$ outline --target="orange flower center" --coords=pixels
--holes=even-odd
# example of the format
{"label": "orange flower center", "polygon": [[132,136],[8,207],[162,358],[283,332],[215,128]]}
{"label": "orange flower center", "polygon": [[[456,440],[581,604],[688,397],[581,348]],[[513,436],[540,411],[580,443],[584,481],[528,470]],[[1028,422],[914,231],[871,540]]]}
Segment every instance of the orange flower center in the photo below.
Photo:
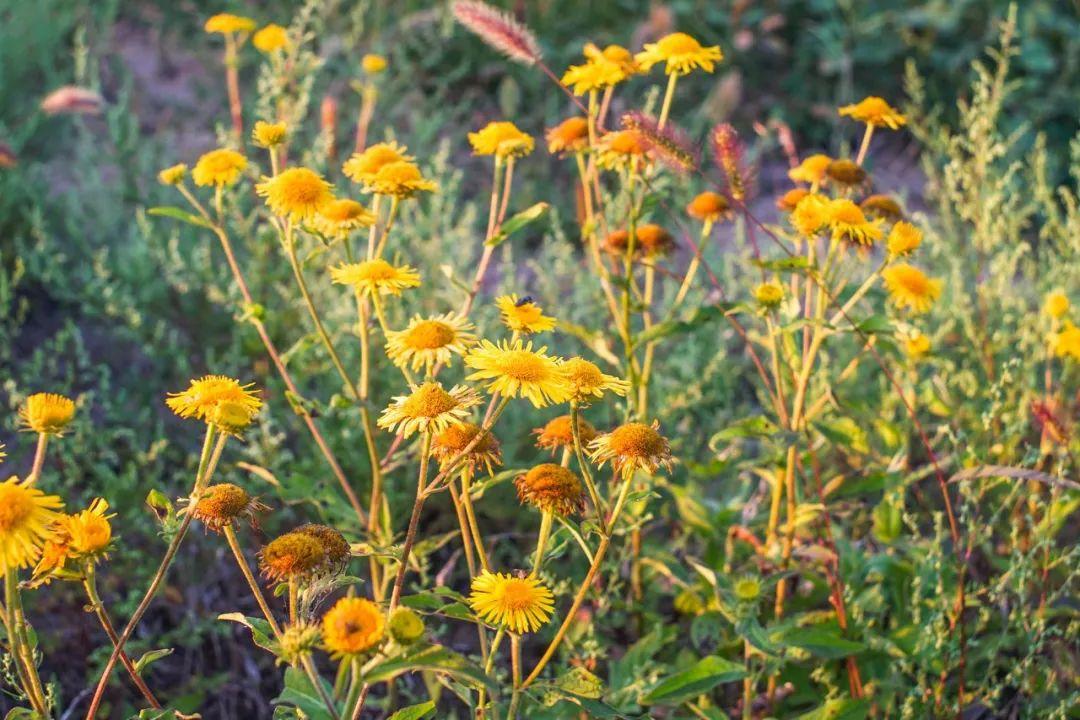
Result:
{"label": "orange flower center", "polygon": [[442,322],[431,320],[424,320],[407,330],[405,340],[408,346],[415,349],[436,349],[444,347],[454,341],[456,334],[452,327]]}

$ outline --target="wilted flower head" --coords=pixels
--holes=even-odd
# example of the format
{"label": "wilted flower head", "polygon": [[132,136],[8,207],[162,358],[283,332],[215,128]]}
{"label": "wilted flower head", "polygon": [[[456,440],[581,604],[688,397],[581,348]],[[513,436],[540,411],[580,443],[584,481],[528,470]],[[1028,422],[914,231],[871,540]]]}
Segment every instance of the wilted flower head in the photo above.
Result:
{"label": "wilted flower head", "polygon": [[75,403],[71,399],[61,395],[52,393],[36,393],[29,396],[18,410],[22,426],[27,430],[46,435],[61,435],[74,416],[75,410]]}
{"label": "wilted flower head", "polygon": [[345,537],[336,529],[324,524],[309,523],[296,528],[295,532],[308,535],[316,539],[323,547],[327,568],[332,572],[342,572],[351,555],[351,548]]}
{"label": "wilted flower head", "polygon": [[[445,468],[453,461],[469,446],[481,431],[481,427],[472,423],[464,422],[450,425],[433,437],[430,455],[439,461],[441,470]],[[493,466],[502,464],[499,440],[490,432],[485,432],[477,443],[464,457],[464,467],[474,470],[482,466],[491,474]]]}
{"label": "wilted flower head", "polygon": [[847,187],[853,187],[861,184],[866,181],[868,175],[865,169],[850,159],[837,159],[831,161],[826,167],[826,180],[830,183]]}
{"label": "wilted flower head", "polygon": [[262,548],[259,559],[261,570],[264,576],[273,581],[278,582],[294,578],[305,580],[317,575],[326,565],[326,554],[321,542],[310,534],[293,531],[280,536]]}
{"label": "wilted flower head", "polygon": [[624,424],[605,434],[600,435],[590,443],[592,460],[601,466],[608,461],[612,462],[614,469],[625,477],[631,475],[639,469],[651,474],[661,467],[670,467],[675,461],[671,455],[669,441],[659,433],[659,423],[654,421],[652,425],[634,422]]}
{"label": "wilted flower head", "polygon": [[210,531],[221,532],[227,525],[243,520],[254,523],[256,513],[267,508],[244,489],[232,483],[219,483],[208,487],[200,494],[198,500],[189,507],[189,511],[195,519],[201,521]]}
{"label": "wilted flower head", "polygon": [[[532,431],[537,437],[536,443],[538,447],[554,451],[561,448],[574,448],[574,441],[570,415],[563,415],[552,419],[542,427]],[[578,420],[578,432],[583,448],[587,447],[599,434],[595,427],[579,415]]]}
{"label": "wilted flower head", "polygon": [[881,194],[876,194],[866,197],[860,204],[860,208],[870,216],[880,218],[889,221],[897,221],[903,219],[903,212],[898,202],[890,196]]}
{"label": "wilted flower head", "polygon": [[517,477],[515,482],[520,502],[530,504],[543,511],[563,516],[584,510],[584,493],[582,483],[576,474],[567,468],[553,463],[544,463],[533,467],[527,472]]}

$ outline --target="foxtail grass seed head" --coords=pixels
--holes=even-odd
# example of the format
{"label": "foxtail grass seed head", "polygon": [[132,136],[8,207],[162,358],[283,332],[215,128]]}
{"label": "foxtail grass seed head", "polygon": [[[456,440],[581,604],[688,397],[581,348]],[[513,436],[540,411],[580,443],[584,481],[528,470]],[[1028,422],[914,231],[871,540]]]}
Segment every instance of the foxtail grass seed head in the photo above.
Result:
{"label": "foxtail grass seed head", "polygon": [[168,186],[174,186],[179,185],[186,179],[188,172],[188,166],[182,163],[171,166],[160,171],[158,175],[158,179],[161,184]]}
{"label": "foxtail grass seed head", "polygon": [[655,420],[651,425],[635,422],[626,423],[605,434],[600,435],[590,443],[591,459],[600,466],[610,462],[615,470],[626,478],[639,469],[652,475],[659,467],[670,468],[675,461],[671,455],[669,441],[659,433],[659,424]]}
{"label": "foxtail grass seed head", "polygon": [[573,392],[562,372],[557,358],[547,355],[547,348],[543,347],[533,350],[532,343],[523,344],[520,340],[510,343],[503,341],[497,345],[483,339],[479,345],[473,348],[465,357],[465,365],[475,370],[467,379],[471,381],[487,382],[487,391],[511,398],[525,397],[537,408],[567,401]]}
{"label": "foxtail grass seed head", "polygon": [[351,286],[356,292],[366,296],[376,293],[383,295],[400,295],[402,290],[421,286],[420,275],[410,266],[394,266],[379,257],[371,260],[354,263],[345,263],[331,269],[331,278],[334,283]]}
{"label": "foxtail grass seed head", "polygon": [[104,557],[112,538],[112,529],[110,521],[116,514],[108,514],[109,504],[102,498],[96,498],[87,509],[71,515],[62,516],[58,521],[59,529],[67,541],[69,552],[84,557]]}
{"label": "foxtail grass seed head", "polygon": [[867,197],[860,203],[860,207],[867,215],[885,220],[891,222],[902,221],[904,217],[903,211],[899,203],[893,198],[887,195],[881,194],[875,194]]}
{"label": "foxtail grass seed head", "polygon": [[0,573],[5,574],[14,570],[29,567],[38,559],[46,542],[56,536],[55,522],[60,519],[61,500],[58,496],[46,495],[41,490],[20,480],[15,475],[0,484]]}
{"label": "foxtail grass seed head", "polygon": [[1055,319],[1059,319],[1065,316],[1069,311],[1071,306],[1068,296],[1063,292],[1059,290],[1054,290],[1047,294],[1044,299],[1043,310],[1044,314]]}
{"label": "foxtail grass seed head", "polygon": [[351,556],[351,548],[343,534],[334,528],[324,524],[309,523],[296,528],[295,532],[305,534],[314,538],[322,545],[327,565],[331,572],[337,573],[342,572]]}
{"label": "foxtail grass seed head", "polygon": [[750,191],[751,178],[749,169],[745,162],[745,148],[736,130],[729,124],[724,123],[715,126],[711,133],[711,138],[715,161],[717,165],[724,173],[729,194],[735,201],[742,203],[746,201]]}
{"label": "foxtail grass seed head", "polygon": [[193,180],[197,186],[207,186],[224,187],[233,185],[239,180],[247,165],[247,161],[245,157],[236,151],[228,149],[217,149],[204,154],[199,158],[191,173]]}
{"label": "foxtail grass seed head", "polygon": [[253,384],[242,385],[238,380],[218,375],[208,375],[192,381],[186,390],[176,393],[170,393],[166,400],[167,406],[181,418],[192,418],[203,421],[231,434],[236,434],[251,422],[262,406],[262,402],[253,389]]}
{"label": "foxtail grass seed head", "polygon": [[941,280],[928,278],[920,269],[905,263],[898,263],[886,268],[882,272],[882,278],[892,301],[899,309],[908,309],[912,312],[918,314],[927,312],[940,296],[943,284]]}
{"label": "foxtail grass seed head", "polygon": [[904,221],[900,221],[895,223],[890,231],[886,241],[886,245],[889,255],[893,257],[904,257],[910,255],[921,245],[923,234],[917,227]]}
{"label": "foxtail grass seed head", "polygon": [[60,436],[75,417],[75,404],[73,400],[62,395],[51,393],[36,393],[29,396],[19,409],[20,422],[24,430],[47,435]]}
{"label": "foxtail grass seed head", "polygon": [[897,130],[906,124],[906,117],[896,109],[890,106],[884,99],[874,96],[868,96],[858,103],[839,108],[839,115],[843,117],[849,117],[856,121],[865,123],[874,127],[886,127],[892,130]]}
{"label": "foxtail grass seed head", "polygon": [[252,43],[255,48],[261,52],[268,55],[288,49],[289,41],[287,30],[280,25],[271,23],[258,30],[252,37]]}
{"label": "foxtail grass seed head", "polygon": [[1074,361],[1080,362],[1080,329],[1070,321],[1066,320],[1063,325],[1062,329],[1052,337],[1051,348],[1056,357],[1069,358]]}
{"label": "foxtail grass seed head", "polygon": [[588,148],[589,138],[588,122],[585,117],[573,116],[548,129],[545,136],[549,153],[560,156],[583,152]]}
{"label": "foxtail grass seed head", "polygon": [[326,554],[322,543],[310,534],[293,531],[280,536],[262,548],[259,558],[261,572],[268,579],[275,582],[280,582],[292,579],[307,580],[319,574],[326,566]]}
{"label": "foxtail grass seed head", "polygon": [[487,44],[511,59],[526,65],[532,65],[540,61],[542,56],[539,44],[532,32],[509,14],[485,3],[474,0],[456,0],[451,6],[455,19],[479,37]]}
{"label": "foxtail grass seed head", "polygon": [[295,167],[283,171],[272,177],[264,177],[262,182],[256,185],[257,194],[265,198],[268,208],[276,215],[295,221],[309,220],[323,207],[333,199],[332,186],[317,173],[307,168]]}
{"label": "foxtail grass seed head", "polygon": [[268,508],[250,495],[243,488],[231,483],[219,483],[208,487],[201,493],[198,499],[190,508],[192,516],[203,523],[208,530],[221,533],[226,526],[245,520],[254,525],[256,513]]}
{"label": "foxtail grass seed head", "polygon": [[636,60],[645,72],[649,70],[655,65],[663,63],[666,74],[685,75],[698,68],[707,73],[713,73],[716,63],[723,60],[723,54],[718,46],[704,47],[693,37],[683,32],[676,32],[665,36],[655,43],[646,43],[643,50],[636,55]]}
{"label": "foxtail grass seed head", "polygon": [[557,326],[556,318],[544,315],[541,307],[530,297],[519,298],[516,293],[496,298],[496,305],[500,312],[504,325],[513,332],[529,335],[552,330]]}
{"label": "foxtail grass seed head", "polygon": [[228,13],[223,13],[214,15],[207,19],[204,25],[205,32],[213,34],[226,34],[249,33],[255,30],[256,24],[254,20],[246,17]]}
{"label": "foxtail grass seed head", "polygon": [[482,402],[475,390],[462,385],[457,385],[447,392],[439,382],[428,381],[413,388],[409,394],[395,397],[379,418],[377,424],[388,431],[401,434],[406,438],[417,432],[430,432],[437,433],[468,418],[471,409]]}
{"label": "foxtail grass seed head", "polygon": [[803,159],[799,165],[789,170],[788,175],[793,182],[801,182],[813,185],[820,185],[826,177],[826,171],[833,158],[823,154],[813,154]]}
{"label": "foxtail grass seed head", "polygon": [[488,123],[485,127],[478,131],[469,133],[468,139],[476,156],[494,156],[499,159],[522,157],[531,154],[535,145],[534,139],[529,135],[521,131],[514,123],[506,121]]}
{"label": "foxtail grass seed head", "polygon": [[550,590],[535,577],[516,577],[508,574],[483,571],[472,582],[469,604],[475,613],[484,621],[494,626],[505,626],[511,633],[520,634],[534,632],[549,622],[554,606],[554,599]]}
{"label": "foxtail grass seed head", "polygon": [[261,148],[268,149],[276,147],[284,143],[288,136],[288,129],[286,124],[282,122],[278,123],[272,123],[260,120],[255,123],[252,132],[252,142],[257,146]]}
{"label": "foxtail grass seed head", "polygon": [[398,644],[404,646],[412,645],[423,639],[425,632],[425,625],[421,616],[409,607],[399,607],[389,616],[388,627],[390,637]]}
{"label": "foxtail grass seed head", "polygon": [[603,373],[594,363],[579,357],[573,357],[563,362],[561,366],[562,371],[571,389],[571,399],[581,403],[586,403],[598,398],[602,398],[607,391],[623,397],[630,389],[629,383],[615,376]]}
{"label": "foxtail grass seed head", "polygon": [[308,658],[320,647],[322,640],[321,630],[318,624],[301,620],[295,623],[291,623],[282,629],[282,634],[278,644],[279,661],[292,666],[297,666]]}
{"label": "foxtail grass seed head", "polygon": [[759,305],[768,310],[773,310],[780,306],[784,298],[784,290],[783,285],[775,281],[768,281],[758,285],[754,291],[754,296]]}
{"label": "foxtail grass seed head", "polygon": [[388,68],[388,61],[383,55],[369,53],[364,55],[361,61],[361,67],[364,72],[369,75],[377,75],[382,73]]}
{"label": "foxtail grass seed head", "polygon": [[[432,442],[431,455],[439,462],[441,470],[447,468],[451,462],[455,461],[481,431],[481,427],[473,423],[463,422],[450,425],[435,435]],[[464,466],[472,471],[484,466],[490,475],[493,471],[493,467],[502,464],[502,460],[499,440],[490,432],[485,432],[477,443],[464,457]]]}
{"label": "foxtail grass seed head", "polygon": [[730,204],[725,196],[712,191],[704,191],[695,196],[686,207],[686,212],[690,217],[703,222],[716,223],[731,215]]}
{"label": "foxtail grass seed head", "polygon": [[40,103],[40,108],[46,115],[97,115],[103,111],[105,103],[104,98],[97,92],[88,88],[69,85],[58,88],[47,95]]}
{"label": "foxtail grass seed head", "polygon": [[517,477],[515,482],[520,502],[531,505],[543,511],[565,516],[581,512],[584,508],[584,493],[581,481],[574,472],[560,465],[552,463],[544,463],[533,467],[527,472]]}
{"label": "foxtail grass seed head", "polygon": [[621,127],[636,133],[646,153],[652,158],[679,172],[689,172],[697,168],[698,160],[686,135],[670,119],[662,129],[657,120],[640,112],[634,111],[621,116]]}
{"label": "foxtail grass seed head", "polygon": [[[532,431],[537,436],[536,443],[537,447],[548,449],[553,453],[557,450],[564,448],[574,448],[573,430],[570,415],[563,415],[552,419],[543,426]],[[578,420],[578,432],[583,449],[587,447],[599,434],[595,427],[579,415]]]}
{"label": "foxtail grass seed head", "polygon": [[848,159],[837,159],[830,162],[826,168],[826,182],[848,188],[857,187],[867,181],[868,173],[861,166]]}
{"label": "foxtail grass seed head", "polygon": [[454,355],[461,356],[478,340],[473,332],[474,326],[456,313],[451,312],[429,318],[414,316],[404,330],[387,332],[386,352],[390,360],[400,367],[410,367],[415,373],[423,369],[429,373],[435,365],[451,365]]}
{"label": "foxtail grass seed head", "polygon": [[325,648],[336,659],[358,658],[368,654],[383,642],[386,628],[386,619],[381,609],[374,603],[367,599],[354,597],[346,597],[340,599],[322,618],[322,634]]}
{"label": "foxtail grass seed head", "polygon": [[779,197],[776,201],[776,205],[777,209],[788,213],[793,212],[798,205],[800,201],[809,195],[809,191],[804,188],[792,188]]}

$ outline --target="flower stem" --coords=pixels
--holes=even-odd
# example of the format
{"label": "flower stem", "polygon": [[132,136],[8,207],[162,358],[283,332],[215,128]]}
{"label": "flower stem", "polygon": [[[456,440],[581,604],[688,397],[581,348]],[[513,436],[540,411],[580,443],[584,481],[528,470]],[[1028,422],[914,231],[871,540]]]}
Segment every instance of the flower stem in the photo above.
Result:
{"label": "flower stem", "polygon": [[19,675],[23,690],[33,710],[43,718],[49,718],[45,697],[29,643],[25,625],[25,617],[22,612],[17,570],[13,568],[6,568],[4,580],[5,584],[5,607],[8,614],[7,624],[9,644],[9,651],[13,658]]}
{"label": "flower stem", "polygon": [[245,557],[234,529],[230,523],[225,525],[223,532],[230,547],[259,607],[277,639],[281,638],[281,629],[261,590]]}
{"label": "flower stem", "polygon": [[393,588],[389,605],[388,613],[392,613],[396,608],[399,602],[412,549],[415,542],[419,519],[426,496],[425,492],[429,462],[430,447],[432,436],[431,431],[424,431],[421,446],[420,469],[417,484],[416,495],[402,551],[402,556]]}
{"label": "flower stem", "polygon": [[46,454],[46,449],[48,442],[48,435],[45,433],[39,433],[31,470],[29,475],[26,480],[27,484],[31,484],[37,480],[42,470]]}
{"label": "flower stem", "polygon": [[553,516],[551,510],[544,510],[542,514],[541,524],[538,536],[534,558],[533,569],[530,575],[535,576],[541,571],[545,547],[551,531]]}
{"label": "flower stem", "polygon": [[662,130],[666,124],[672,103],[675,89],[679,74],[673,71],[668,77],[668,81],[662,106],[658,121],[658,129]]}

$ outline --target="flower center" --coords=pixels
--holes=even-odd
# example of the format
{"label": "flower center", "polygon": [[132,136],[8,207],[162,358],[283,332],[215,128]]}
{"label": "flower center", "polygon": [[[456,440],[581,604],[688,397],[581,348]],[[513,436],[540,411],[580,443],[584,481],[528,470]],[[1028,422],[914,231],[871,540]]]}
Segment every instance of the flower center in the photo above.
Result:
{"label": "flower center", "polygon": [[673,55],[693,53],[699,50],[701,46],[694,38],[684,33],[675,33],[666,37],[660,41],[660,47],[663,52],[668,55]]}
{"label": "flower center", "polygon": [[647,425],[639,423],[629,423],[613,430],[608,441],[612,451],[619,456],[645,458],[664,454],[664,440],[654,429]]}
{"label": "flower center", "polygon": [[16,529],[33,513],[34,505],[29,493],[22,487],[11,485],[0,487],[0,532],[8,533]]}
{"label": "flower center", "polygon": [[425,320],[418,323],[407,331],[405,340],[407,345],[415,349],[437,349],[447,346],[455,339],[456,335],[453,328],[442,322],[430,320]]}
{"label": "flower center", "polygon": [[531,353],[519,350],[508,352],[503,360],[501,370],[505,375],[521,382],[540,382],[548,376],[547,367],[544,362]]}
{"label": "flower center", "polygon": [[436,417],[457,407],[457,401],[446,391],[436,384],[430,383],[421,386],[411,394],[401,407],[406,416],[431,418]]}
{"label": "flower center", "polygon": [[501,603],[507,610],[518,611],[531,607],[535,602],[533,589],[530,584],[520,579],[515,578],[505,582],[502,590]]}
{"label": "flower center", "polygon": [[923,295],[927,293],[928,287],[928,282],[926,277],[917,271],[910,271],[899,274],[898,280],[903,287],[909,292],[916,295]]}

